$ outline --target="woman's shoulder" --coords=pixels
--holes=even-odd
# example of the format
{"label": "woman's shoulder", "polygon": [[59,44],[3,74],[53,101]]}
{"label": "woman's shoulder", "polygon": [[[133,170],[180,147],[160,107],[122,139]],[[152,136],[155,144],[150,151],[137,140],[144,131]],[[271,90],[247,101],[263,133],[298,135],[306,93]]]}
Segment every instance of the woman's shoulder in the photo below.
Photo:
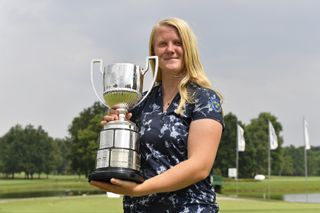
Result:
{"label": "woman's shoulder", "polygon": [[220,101],[221,101],[222,97],[220,93],[210,88],[208,88],[204,87],[192,82],[193,83],[189,83],[187,87],[189,95],[190,94],[193,100],[194,99],[216,99]]}
{"label": "woman's shoulder", "polygon": [[203,87],[193,83],[189,85],[189,86],[191,93],[191,101],[194,106],[193,112],[194,120],[202,118],[212,118],[219,121],[219,122],[223,123],[223,117],[222,102],[221,97],[218,92],[217,92],[212,89]]}

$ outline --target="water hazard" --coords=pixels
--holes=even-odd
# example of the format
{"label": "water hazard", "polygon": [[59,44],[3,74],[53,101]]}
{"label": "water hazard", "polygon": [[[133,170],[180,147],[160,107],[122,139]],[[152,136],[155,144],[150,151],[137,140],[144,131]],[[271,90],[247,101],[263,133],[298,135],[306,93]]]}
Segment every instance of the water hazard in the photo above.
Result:
{"label": "water hazard", "polygon": [[283,196],[283,200],[285,201],[292,202],[297,202],[314,203],[320,203],[320,193],[314,193],[310,194],[287,194]]}

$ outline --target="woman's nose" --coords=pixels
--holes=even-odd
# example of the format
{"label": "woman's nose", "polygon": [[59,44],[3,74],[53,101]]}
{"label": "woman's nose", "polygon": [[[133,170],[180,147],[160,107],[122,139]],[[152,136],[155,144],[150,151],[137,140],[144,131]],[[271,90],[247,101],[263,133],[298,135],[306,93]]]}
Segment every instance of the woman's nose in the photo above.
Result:
{"label": "woman's nose", "polygon": [[167,47],[167,52],[174,52],[174,45],[169,43]]}

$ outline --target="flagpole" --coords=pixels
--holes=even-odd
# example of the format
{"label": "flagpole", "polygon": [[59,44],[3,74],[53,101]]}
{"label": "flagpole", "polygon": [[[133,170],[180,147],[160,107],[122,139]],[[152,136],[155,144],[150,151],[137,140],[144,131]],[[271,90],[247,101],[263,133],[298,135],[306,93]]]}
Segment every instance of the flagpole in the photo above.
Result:
{"label": "flagpole", "polygon": [[271,171],[271,150],[270,152],[271,148],[271,131],[270,127],[271,123],[272,122],[268,121],[268,130],[269,140],[267,148],[268,146],[268,179],[270,179]]}
{"label": "flagpole", "polygon": [[270,186],[269,182],[271,177],[271,150],[277,149],[278,145],[276,133],[271,122],[269,121],[268,120],[269,134],[269,138],[268,161],[268,182],[267,180],[268,185],[268,189],[267,196],[268,194],[268,199],[270,199]]}
{"label": "flagpole", "polygon": [[271,150],[270,144],[269,142],[268,151],[268,179],[270,179],[271,171],[271,155],[270,148]]}
{"label": "flagpole", "polygon": [[238,160],[239,156],[238,151],[238,145],[236,145],[236,169],[237,171],[236,176],[236,181],[238,178]]}
{"label": "flagpole", "polygon": [[308,176],[307,161],[307,149],[304,149],[304,153],[305,169],[305,189],[306,199],[306,203],[308,203],[308,189],[307,182]]}
{"label": "flagpole", "polygon": [[306,199],[306,203],[308,203],[308,191],[307,182],[308,176],[307,159],[307,149],[309,149],[309,140],[308,142],[306,136],[308,133],[306,131],[306,121],[304,117],[303,118],[303,126],[304,142],[305,143],[304,152],[305,172],[305,189]]}
{"label": "flagpole", "polygon": [[238,196],[238,181],[239,171],[238,173],[239,167],[239,152],[242,151],[242,152],[245,151],[245,146],[244,131],[238,123],[237,128],[237,137],[236,154],[236,186],[236,195]]}
{"label": "flagpole", "polygon": [[[236,184],[236,195],[238,198],[238,174],[239,160],[239,156],[238,149],[239,151],[238,143],[237,141],[236,150],[236,178],[235,176]],[[239,134],[239,131],[237,131],[237,134]]]}
{"label": "flagpole", "polygon": [[269,120],[268,122],[269,132],[269,144],[268,148],[269,146],[268,153],[268,176],[269,180],[271,176],[271,150],[273,150],[277,149],[278,145],[278,142],[276,133],[272,124]]}
{"label": "flagpole", "polygon": [[269,184],[271,172],[271,148],[270,142],[269,141],[268,152],[268,173],[267,188],[267,198],[269,201],[270,197],[270,186]]}

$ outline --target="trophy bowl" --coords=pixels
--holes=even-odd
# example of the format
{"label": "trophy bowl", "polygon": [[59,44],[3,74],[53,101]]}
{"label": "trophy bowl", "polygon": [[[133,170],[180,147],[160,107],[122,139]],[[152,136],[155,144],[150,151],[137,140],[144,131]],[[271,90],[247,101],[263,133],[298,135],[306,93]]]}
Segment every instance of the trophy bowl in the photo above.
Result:
{"label": "trophy bowl", "polygon": [[[110,178],[114,178],[138,182],[143,182],[144,180],[140,172],[140,140],[139,131],[136,125],[132,122],[126,119],[126,113],[142,102],[149,94],[155,81],[158,69],[158,58],[155,56],[147,57],[146,69],[142,69],[137,65],[129,63],[119,63],[108,65],[106,69],[103,66],[103,60],[92,60],[91,65],[91,82],[95,93],[98,98],[106,107],[118,110],[119,112],[119,120],[109,122],[105,125],[100,133],[99,142],[99,148],[97,152],[96,164],[96,168],[93,172],[89,174],[89,181],[94,180],[106,182],[110,182]],[[155,72],[153,81],[149,90],[146,95],[142,96],[143,90],[143,78],[149,67],[149,59],[155,59]],[[93,64],[100,63],[100,71],[103,75],[103,99],[100,98],[94,86],[93,79]]]}

